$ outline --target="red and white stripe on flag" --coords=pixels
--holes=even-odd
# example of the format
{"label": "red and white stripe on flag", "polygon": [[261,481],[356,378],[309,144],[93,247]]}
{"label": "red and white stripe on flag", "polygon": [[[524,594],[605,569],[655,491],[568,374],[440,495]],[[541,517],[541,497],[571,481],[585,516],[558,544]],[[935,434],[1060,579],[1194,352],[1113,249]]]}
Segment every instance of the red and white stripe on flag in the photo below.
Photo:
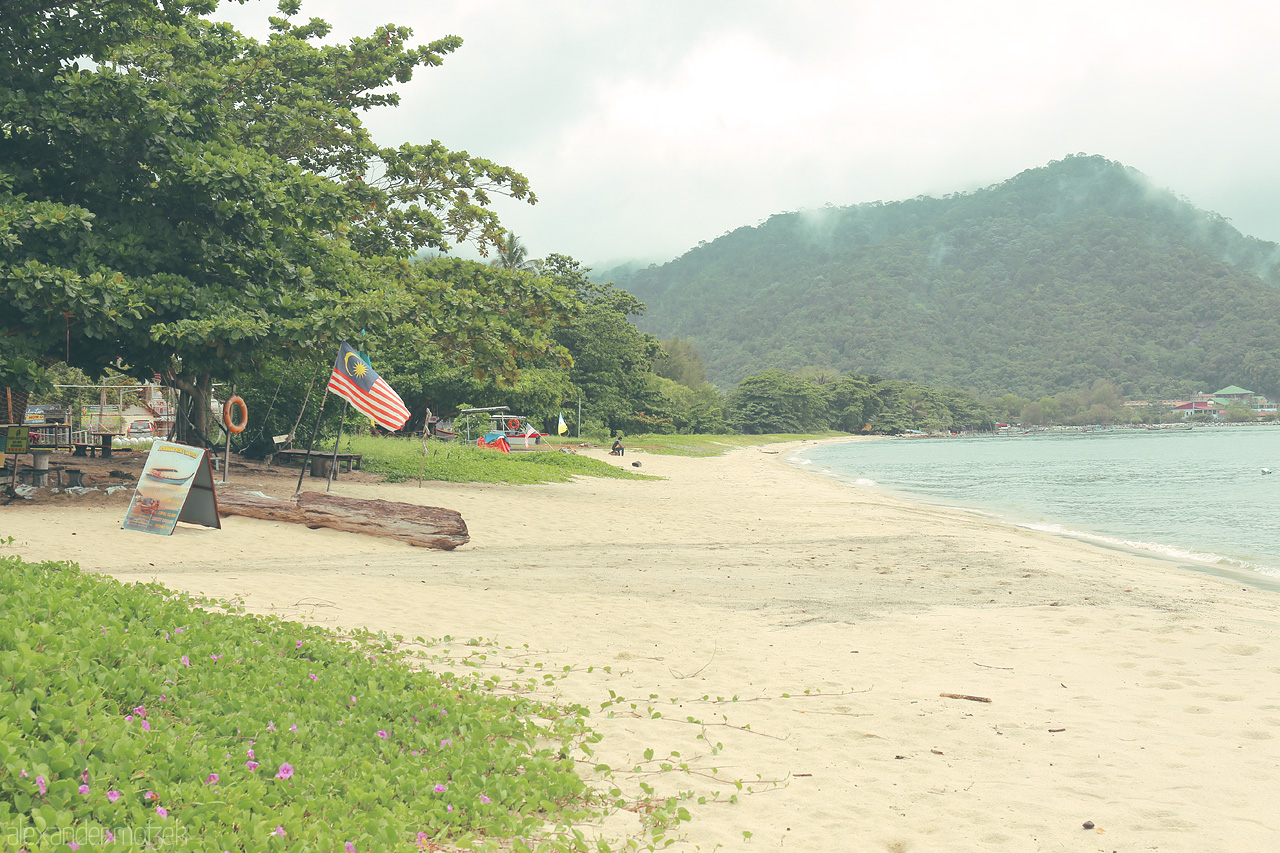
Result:
{"label": "red and white stripe on flag", "polygon": [[378,377],[367,392],[349,379],[346,375],[336,370],[331,377],[328,386],[331,391],[347,400],[352,406],[384,427],[395,430],[401,429],[410,415],[402,400],[382,378]]}
{"label": "red and white stripe on flag", "polygon": [[382,426],[395,430],[401,429],[410,416],[402,400],[362,356],[344,341],[340,346],[327,388],[346,400],[359,411]]}

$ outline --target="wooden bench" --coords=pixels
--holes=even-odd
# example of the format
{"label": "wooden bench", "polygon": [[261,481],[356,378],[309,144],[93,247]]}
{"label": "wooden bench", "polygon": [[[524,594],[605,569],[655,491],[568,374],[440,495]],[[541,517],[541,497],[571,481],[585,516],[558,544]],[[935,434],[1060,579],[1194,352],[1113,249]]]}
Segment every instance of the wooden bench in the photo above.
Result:
{"label": "wooden bench", "polygon": [[63,488],[63,473],[67,475],[67,487],[83,487],[83,469],[69,468],[64,466],[50,465],[47,469],[25,468],[19,470],[19,477],[24,483],[40,487],[47,486],[50,474],[56,482],[58,488]]}
{"label": "wooden bench", "polygon": [[[332,452],[312,451],[311,456],[313,476],[328,476],[327,467],[334,455]],[[361,469],[362,454],[346,453],[337,453],[336,458],[339,469],[348,472]],[[308,455],[307,451],[298,449],[284,449],[276,451],[273,455],[273,461],[279,459],[304,461]],[[323,474],[317,474],[316,460],[323,460]]]}

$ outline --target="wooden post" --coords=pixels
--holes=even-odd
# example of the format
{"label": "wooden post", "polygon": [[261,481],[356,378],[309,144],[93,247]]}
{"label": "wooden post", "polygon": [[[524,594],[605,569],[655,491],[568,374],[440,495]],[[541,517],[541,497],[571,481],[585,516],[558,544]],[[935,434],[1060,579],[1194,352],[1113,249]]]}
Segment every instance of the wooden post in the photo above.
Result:
{"label": "wooden post", "polygon": [[327,399],[327,386],[318,409],[316,421],[313,430],[303,462],[297,486],[295,490],[295,494],[300,492],[304,476],[305,477],[315,439],[318,432],[321,417],[323,413],[324,404]]}
{"label": "wooden post", "polygon": [[[229,451],[231,440],[231,432],[229,424],[227,422],[225,404],[224,407],[224,430],[226,437],[224,452],[222,476],[222,483],[227,483],[227,470],[229,466]],[[236,387],[234,382],[231,389],[231,397],[235,397]]]}

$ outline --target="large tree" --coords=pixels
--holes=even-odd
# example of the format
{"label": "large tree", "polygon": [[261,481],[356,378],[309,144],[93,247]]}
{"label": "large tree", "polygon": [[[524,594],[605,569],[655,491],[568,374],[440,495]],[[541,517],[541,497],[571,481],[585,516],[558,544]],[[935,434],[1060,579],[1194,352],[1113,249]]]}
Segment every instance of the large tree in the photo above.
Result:
{"label": "large tree", "polygon": [[[496,246],[504,234],[488,204],[495,192],[533,201],[526,179],[510,169],[431,143],[390,148],[375,144],[360,120],[361,111],[399,103],[390,85],[406,81],[421,67],[437,65],[462,42],[453,36],[413,48],[406,28],[386,26],[344,45],[320,44],[330,29],[319,19],[295,26],[286,17],[272,18],[272,35],[262,43],[198,16],[214,4],[66,1],[26,4],[0,13],[0,128],[0,359],[15,374],[22,359],[58,357],[95,374],[112,365],[143,378],[158,374],[190,398],[194,438],[206,436],[211,384],[292,348],[305,350],[368,330],[400,326],[399,345],[460,346],[480,369],[508,370],[513,357],[554,353],[556,344],[533,327],[556,322],[558,314],[542,309],[537,288],[515,289],[501,310],[533,318],[503,348],[494,347],[493,318],[464,310],[448,287],[414,286],[432,275],[415,271],[407,258],[423,247],[443,251],[461,240]],[[282,12],[296,14],[298,3],[284,0]]]}
{"label": "large tree", "polygon": [[577,302],[571,322],[556,332],[557,340],[572,357],[571,380],[582,395],[585,420],[595,420],[611,432],[630,431],[649,431],[648,416],[660,403],[651,384],[653,361],[662,350],[656,338],[637,329],[630,318],[642,314],[646,307],[629,293],[608,283],[593,282],[589,277],[590,270],[568,256],[552,253],[542,263],[542,273],[556,285],[573,294]]}

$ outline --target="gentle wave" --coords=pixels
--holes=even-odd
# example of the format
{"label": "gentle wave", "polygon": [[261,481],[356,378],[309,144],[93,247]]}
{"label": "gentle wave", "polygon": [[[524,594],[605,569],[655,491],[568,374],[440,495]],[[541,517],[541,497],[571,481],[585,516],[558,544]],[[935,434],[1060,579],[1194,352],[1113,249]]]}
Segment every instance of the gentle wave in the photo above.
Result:
{"label": "gentle wave", "polygon": [[1196,562],[1255,572],[1280,578],[1280,568],[1245,561],[1214,553],[1192,551],[1160,543],[1106,536],[1072,529],[1056,524],[1024,523],[1001,519],[1016,526],[1138,551],[1149,552],[1168,559]]}

